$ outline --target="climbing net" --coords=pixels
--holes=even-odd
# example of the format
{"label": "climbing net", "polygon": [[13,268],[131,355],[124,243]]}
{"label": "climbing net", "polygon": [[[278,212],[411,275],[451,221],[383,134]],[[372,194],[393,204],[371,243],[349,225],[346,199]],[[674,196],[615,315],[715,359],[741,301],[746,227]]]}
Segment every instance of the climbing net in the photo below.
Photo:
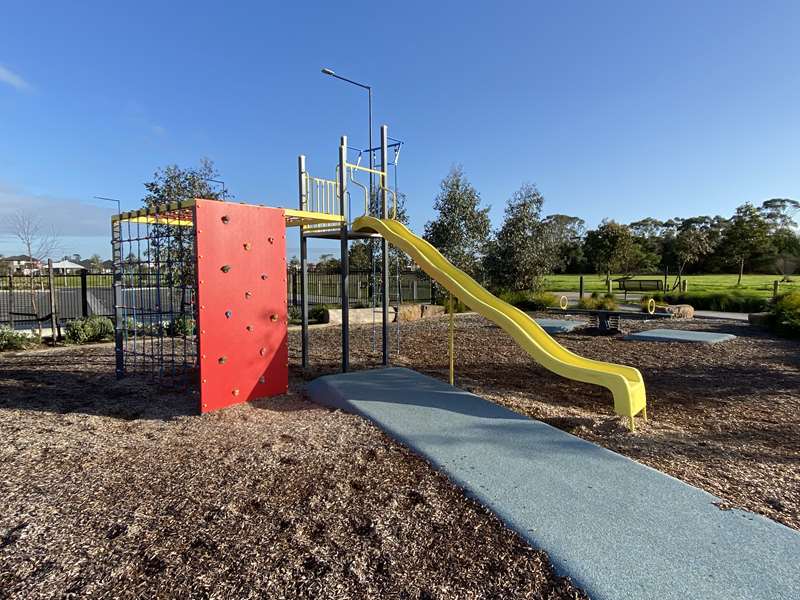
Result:
{"label": "climbing net", "polygon": [[194,375],[198,366],[197,309],[196,303],[197,277],[195,207],[175,204],[121,214],[112,220],[112,236],[116,327],[116,370],[118,378],[130,373],[148,374],[165,378]]}

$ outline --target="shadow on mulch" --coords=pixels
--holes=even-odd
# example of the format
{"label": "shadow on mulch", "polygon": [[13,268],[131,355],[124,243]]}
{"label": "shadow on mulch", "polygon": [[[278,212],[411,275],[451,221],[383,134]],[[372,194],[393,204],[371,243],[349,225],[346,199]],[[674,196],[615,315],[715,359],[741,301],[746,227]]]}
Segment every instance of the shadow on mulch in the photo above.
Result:
{"label": "shadow on mulch", "polygon": [[0,407],[14,409],[48,412],[59,414],[77,413],[114,418],[128,421],[138,419],[167,420],[181,416],[198,414],[197,398],[188,386],[183,385],[165,393],[156,381],[145,381],[138,377],[133,377],[117,380],[115,376],[113,349],[93,348],[80,355],[80,362],[76,362],[76,355],[64,352],[42,353],[3,357],[0,367]]}

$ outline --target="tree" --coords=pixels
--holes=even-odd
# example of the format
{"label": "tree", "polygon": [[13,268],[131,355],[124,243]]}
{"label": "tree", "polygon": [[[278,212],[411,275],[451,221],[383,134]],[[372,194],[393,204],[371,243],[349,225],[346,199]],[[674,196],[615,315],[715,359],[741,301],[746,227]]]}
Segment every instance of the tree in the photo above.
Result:
{"label": "tree", "polygon": [[[213,162],[207,158],[202,158],[197,168],[182,168],[174,164],[159,168],[154,173],[153,180],[144,184],[147,192],[142,201],[145,207],[152,208],[199,198],[217,200],[230,199],[230,194],[223,184],[221,188],[215,189],[212,180],[219,179],[219,174]],[[148,264],[154,261],[162,264],[169,285],[181,288],[191,287],[194,277],[194,243],[190,236],[180,236],[175,225],[155,224],[143,252]]]}
{"label": "tree", "polygon": [[[29,295],[31,312],[38,316],[37,294],[34,279],[35,263],[43,261],[54,253],[57,247],[57,236],[54,229],[46,229],[40,217],[24,212],[17,212],[12,218],[11,227],[12,235],[17,238],[22,245],[25,253],[33,263],[29,273]],[[41,321],[37,321],[39,337],[41,337],[42,333]],[[57,332],[53,332],[54,337]]]}
{"label": "tree", "polygon": [[796,200],[783,198],[775,198],[764,201],[759,208],[759,211],[769,225],[771,233],[783,229],[787,229],[791,230],[797,228],[797,223],[795,218],[800,212],[800,202]]}
{"label": "tree", "polygon": [[504,223],[488,246],[486,257],[486,270],[493,284],[498,287],[519,290],[525,289],[538,290],[545,275],[552,272],[556,265],[561,264],[560,247],[562,240],[558,235],[564,232],[559,231],[553,221],[547,224],[542,221],[540,217],[544,199],[536,187],[526,182],[512,196],[506,204]]}
{"label": "tree", "polygon": [[348,255],[349,267],[351,271],[369,271],[372,267],[372,257],[371,246],[378,246],[375,244],[371,244],[372,240],[355,242],[350,246]]}
{"label": "tree", "polygon": [[680,286],[684,270],[687,265],[695,263],[701,258],[712,251],[707,230],[691,225],[685,225],[679,232],[675,238],[674,246],[674,250],[677,260],[677,266],[678,270],[674,288]]}
{"label": "tree", "polygon": [[737,285],[741,284],[746,262],[755,254],[763,251],[769,247],[769,224],[756,207],[749,203],[747,203],[737,208],[735,215],[731,219],[723,237],[721,246],[722,254],[729,262],[738,266],[738,276]]}
{"label": "tree", "polygon": [[148,194],[143,198],[144,206],[150,208],[157,206],[199,198],[220,200],[232,198],[224,184],[221,189],[214,189],[211,180],[218,179],[219,174],[212,160],[205,158],[201,158],[198,168],[182,168],[176,165],[169,165],[156,170],[152,181],[144,184]]}
{"label": "tree", "polygon": [[89,270],[95,272],[102,272],[102,265],[103,261],[100,255],[94,254],[88,259],[89,265]]}
{"label": "tree", "polygon": [[[354,241],[350,247],[349,254],[350,270],[371,270],[374,262],[380,272],[381,250],[381,245],[378,239],[369,239]],[[408,220],[406,206],[406,196],[401,192],[397,192],[395,209],[395,199],[392,193],[387,193],[387,202],[388,216],[407,226]],[[389,252],[390,270],[407,270],[411,265],[411,259],[401,250],[389,244]],[[376,190],[370,202],[370,214],[374,216],[382,216],[382,198]]]}
{"label": "tree", "polygon": [[481,199],[479,193],[468,181],[461,166],[454,166],[440,184],[440,191],[434,202],[434,207],[438,213],[437,218],[425,224],[424,239],[433,245],[455,266],[473,276],[477,276],[479,271],[489,238],[491,225],[488,215],[489,208],[480,208]]}
{"label": "tree", "polygon": [[774,255],[773,259],[775,268],[781,276],[781,281],[789,281],[789,277],[795,272],[800,262],[800,235],[788,228],[781,228],[772,234],[772,246],[774,250]]}
{"label": "tree", "polygon": [[639,265],[636,264],[638,259],[637,248],[633,236],[629,228],[612,220],[604,220],[596,230],[592,230],[587,233],[585,245],[585,253],[594,266],[597,272],[605,274],[607,285],[612,272],[618,272],[629,273]]}
{"label": "tree", "polygon": [[558,252],[560,259],[559,263],[555,265],[554,270],[570,273],[578,273],[583,270],[585,263],[585,257],[583,251],[583,243],[586,231],[584,219],[561,214],[553,214],[544,218],[543,223],[549,228],[558,241],[559,247]]}
{"label": "tree", "polygon": [[315,270],[321,272],[336,272],[340,271],[341,267],[340,259],[334,257],[334,254],[321,254],[315,266]]}

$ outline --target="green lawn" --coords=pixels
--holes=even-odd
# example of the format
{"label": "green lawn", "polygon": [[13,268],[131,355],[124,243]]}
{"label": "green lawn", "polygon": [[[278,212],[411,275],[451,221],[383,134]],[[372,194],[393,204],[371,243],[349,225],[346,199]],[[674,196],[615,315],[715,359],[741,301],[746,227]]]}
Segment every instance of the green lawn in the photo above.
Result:
{"label": "green lawn", "polygon": [[[720,275],[691,275],[683,278],[688,281],[688,292],[717,292],[738,290],[765,297],[771,297],[773,288],[773,282],[781,277],[776,275],[744,275],[741,286],[736,286],[737,274],[722,274]],[[545,290],[554,292],[579,291],[579,275],[553,275],[546,278]],[[584,276],[584,290],[589,293],[594,291],[601,292],[606,291],[605,278],[601,275],[592,274]],[[796,276],[791,283],[782,283],[779,289],[783,292],[796,290],[800,292],[800,276]],[[664,279],[662,277],[653,276],[637,276],[640,279]],[[674,282],[674,277],[670,276],[668,280],[670,288]],[[616,292],[617,284],[613,283],[613,287]],[[613,275],[614,278],[621,275]]]}

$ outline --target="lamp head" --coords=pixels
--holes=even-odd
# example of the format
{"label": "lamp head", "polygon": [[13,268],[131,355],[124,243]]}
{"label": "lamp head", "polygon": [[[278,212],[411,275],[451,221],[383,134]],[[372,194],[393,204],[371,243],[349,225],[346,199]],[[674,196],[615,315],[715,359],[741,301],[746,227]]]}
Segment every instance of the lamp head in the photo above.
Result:
{"label": "lamp head", "polygon": [[328,68],[323,68],[322,67],[321,72],[326,75],[333,76],[335,75],[335,72],[332,70]]}

